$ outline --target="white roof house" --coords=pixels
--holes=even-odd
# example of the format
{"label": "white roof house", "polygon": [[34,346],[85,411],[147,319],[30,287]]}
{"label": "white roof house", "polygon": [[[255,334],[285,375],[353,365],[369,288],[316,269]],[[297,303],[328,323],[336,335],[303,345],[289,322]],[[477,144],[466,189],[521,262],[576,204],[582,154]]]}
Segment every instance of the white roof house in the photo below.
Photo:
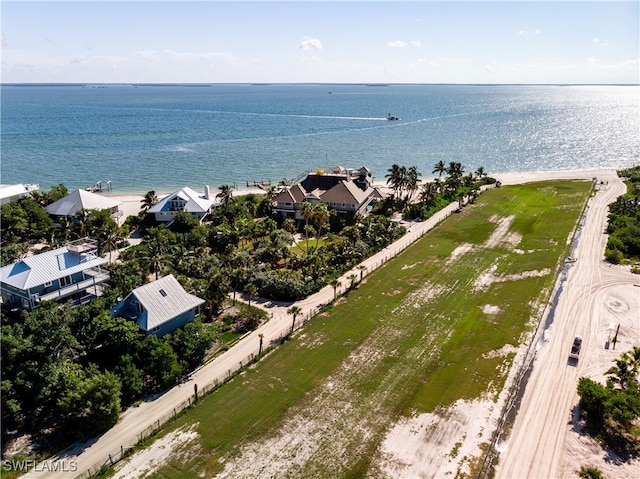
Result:
{"label": "white roof house", "polygon": [[106,209],[110,211],[112,216],[119,217],[123,213],[118,209],[122,202],[81,189],[79,189],[49,205],[45,209],[50,215],[57,216],[73,216],[82,209],[93,210],[101,210]]}
{"label": "white roof house", "polygon": [[134,320],[139,327],[146,332],[160,336],[170,332],[192,320],[200,313],[200,308],[206,301],[185,291],[173,275],[169,275],[147,284],[146,284],[131,291],[124,300],[113,308],[112,313]]}
{"label": "white roof house", "polygon": [[205,185],[204,193],[200,194],[187,186],[165,197],[146,211],[150,214],[154,214],[157,221],[166,222],[172,222],[176,213],[181,211],[189,213],[201,221],[218,203],[215,197],[211,195],[209,187]]}
{"label": "white roof house", "polygon": [[39,189],[39,185],[27,184],[18,184],[14,185],[0,185],[0,204],[10,203],[8,202],[16,201],[22,197],[29,195],[30,193]]}

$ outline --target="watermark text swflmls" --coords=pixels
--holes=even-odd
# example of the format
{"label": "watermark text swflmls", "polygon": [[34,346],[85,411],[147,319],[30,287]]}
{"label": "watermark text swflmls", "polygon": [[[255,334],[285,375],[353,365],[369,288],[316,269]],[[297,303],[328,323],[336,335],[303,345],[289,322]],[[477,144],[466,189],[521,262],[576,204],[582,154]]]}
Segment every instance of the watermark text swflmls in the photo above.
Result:
{"label": "watermark text swflmls", "polygon": [[52,460],[47,460],[39,462],[35,460],[23,460],[11,459],[2,461],[2,469],[5,471],[14,471],[27,472],[31,471],[40,472],[77,472],[78,468],[76,461]]}

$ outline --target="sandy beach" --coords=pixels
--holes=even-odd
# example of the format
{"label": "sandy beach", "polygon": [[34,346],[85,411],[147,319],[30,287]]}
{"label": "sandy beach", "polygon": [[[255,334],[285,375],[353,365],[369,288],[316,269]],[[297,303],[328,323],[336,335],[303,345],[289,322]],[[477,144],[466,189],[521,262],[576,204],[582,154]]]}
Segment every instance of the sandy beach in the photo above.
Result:
{"label": "sandy beach", "polygon": [[[551,172],[509,173],[496,175],[494,177],[506,185],[555,179],[590,179],[594,177],[599,177],[610,174],[612,170],[599,169],[595,170],[563,171]],[[133,215],[137,215],[140,211],[144,194],[126,194],[122,195],[114,194],[108,194],[109,197],[122,202],[120,209],[124,213],[121,222],[127,217]],[[246,188],[233,191],[234,196],[239,196],[252,193],[255,194],[265,194],[264,190],[257,188]],[[376,182],[375,186],[383,190],[387,189],[386,183],[382,182]],[[166,192],[164,193],[157,193],[157,197],[161,199],[172,192]],[[212,194],[217,194],[218,190],[212,190]],[[432,180],[429,177],[427,181]]]}

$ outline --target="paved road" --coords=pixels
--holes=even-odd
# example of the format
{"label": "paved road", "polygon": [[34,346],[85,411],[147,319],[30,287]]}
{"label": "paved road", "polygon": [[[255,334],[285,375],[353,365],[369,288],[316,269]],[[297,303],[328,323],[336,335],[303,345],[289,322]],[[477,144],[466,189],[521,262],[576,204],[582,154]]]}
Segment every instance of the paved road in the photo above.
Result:
{"label": "paved road", "polygon": [[[571,266],[554,314],[550,338],[539,351],[512,430],[496,468],[497,478],[544,478],[575,477],[575,472],[587,459],[568,449],[567,444],[572,426],[572,410],[579,398],[576,391],[578,379],[582,376],[601,376],[611,365],[611,361],[635,341],[640,341],[640,325],[632,319],[634,313],[623,305],[635,304],[636,312],[640,289],[632,287],[638,278],[619,267],[612,267],[605,262],[603,254],[606,243],[607,206],[626,190],[624,185],[613,172],[605,179],[609,181],[606,189],[600,191],[590,201],[576,252],[577,262]],[[605,349],[610,322],[621,323],[626,345],[621,341],[616,349]],[[577,364],[568,361],[568,354],[575,335],[581,335],[583,339],[581,355]]]}
{"label": "paved road", "polygon": [[[41,463],[23,477],[54,478],[63,478],[80,477],[90,470],[94,471],[109,460],[109,454],[114,458],[119,456],[121,449],[135,445],[143,435],[170,416],[194,396],[194,387],[197,383],[200,392],[214,385],[214,381],[221,381],[231,372],[236,370],[258,353],[260,337],[262,333],[265,347],[290,332],[292,317],[287,314],[287,309],[293,305],[301,307],[303,319],[314,313],[318,307],[331,301],[334,296],[333,287],[327,286],[315,294],[301,301],[286,304],[259,300],[252,303],[265,309],[272,316],[269,321],[245,337],[226,352],[193,373],[189,379],[153,400],[144,402],[140,406],[126,410],[116,425],[90,444],[79,445]],[[361,274],[366,275],[400,252],[449,215],[458,207],[455,202],[425,222],[411,223],[407,234],[393,244],[363,262],[364,269],[355,268],[338,278],[342,285],[338,290],[338,294],[344,291],[351,283],[350,275],[355,274],[358,280]]]}

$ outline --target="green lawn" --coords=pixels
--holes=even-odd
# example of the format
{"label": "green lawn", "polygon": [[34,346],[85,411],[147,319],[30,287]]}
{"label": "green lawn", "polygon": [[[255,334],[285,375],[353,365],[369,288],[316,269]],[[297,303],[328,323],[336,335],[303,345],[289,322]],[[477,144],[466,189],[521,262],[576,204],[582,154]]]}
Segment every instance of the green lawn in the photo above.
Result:
{"label": "green lawn", "polygon": [[[483,360],[482,355],[508,344],[518,345],[539,318],[539,306],[547,300],[561,259],[569,254],[567,242],[590,192],[590,182],[564,181],[504,187],[487,191],[473,204],[452,216],[388,264],[368,276],[365,282],[327,312],[315,317],[296,336],[181,416],[165,432],[187,424],[198,423],[199,452],[187,460],[173,460],[153,477],[209,477],[223,469],[222,456],[227,463],[245,443],[277,436],[288,418],[313,417],[313,425],[326,420],[326,434],[317,441],[315,453],[297,469],[288,472],[290,477],[365,477],[388,429],[402,416],[431,411],[462,398],[476,398],[487,392],[496,395],[503,387],[512,354]],[[490,247],[483,246],[496,228],[495,218],[513,217],[506,240]],[[501,276],[537,271],[543,273],[478,286],[477,279],[491,268]],[[451,253],[463,243],[476,246],[450,261]],[[492,305],[492,314],[482,311]],[[350,413],[341,412],[346,404]]]}

